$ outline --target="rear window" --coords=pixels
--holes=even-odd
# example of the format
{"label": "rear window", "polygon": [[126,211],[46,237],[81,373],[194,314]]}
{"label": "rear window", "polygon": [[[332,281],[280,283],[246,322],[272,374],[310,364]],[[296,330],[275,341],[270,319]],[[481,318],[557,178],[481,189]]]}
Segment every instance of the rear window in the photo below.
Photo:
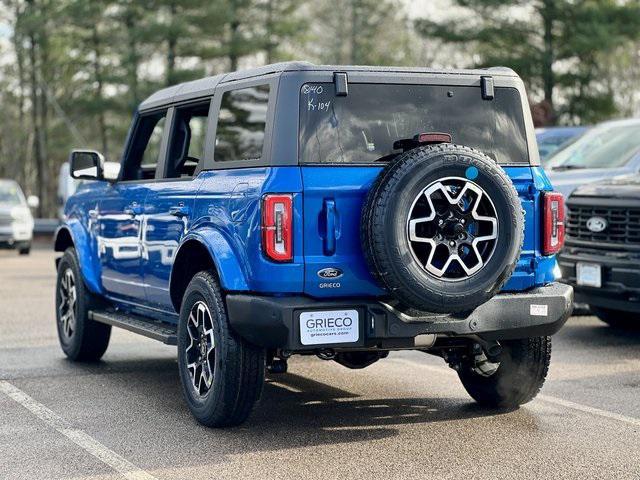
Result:
{"label": "rear window", "polygon": [[365,164],[388,160],[402,151],[393,149],[394,142],[401,139],[409,139],[420,133],[435,132],[450,133],[453,143],[472,147],[483,152],[501,164],[529,163],[522,107],[519,92],[513,88],[496,88],[494,100],[482,100],[480,87],[458,87],[433,85],[349,84],[348,96],[336,96],[334,83],[303,84],[300,101],[300,161],[307,163],[348,163]]}

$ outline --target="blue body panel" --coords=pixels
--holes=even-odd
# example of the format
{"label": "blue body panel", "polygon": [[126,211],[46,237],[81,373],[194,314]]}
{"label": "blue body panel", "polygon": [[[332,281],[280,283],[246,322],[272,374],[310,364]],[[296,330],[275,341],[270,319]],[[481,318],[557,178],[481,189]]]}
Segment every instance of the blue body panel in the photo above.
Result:
{"label": "blue body panel", "polygon": [[82,274],[86,285],[91,292],[98,294],[104,294],[102,286],[100,258],[96,240],[98,226],[93,212],[97,210],[99,199],[103,194],[106,184],[96,183],[90,187],[80,187],[76,193],[70,198],[65,207],[66,219],[64,227],[68,230],[75,246]]}
{"label": "blue body panel", "polygon": [[107,187],[99,200],[97,221],[98,225],[98,230],[95,237],[100,257],[102,285],[110,297],[119,300],[136,302],[145,298],[145,290],[143,281],[142,258],[142,251],[140,239],[143,229],[143,209],[148,189],[146,185],[122,183]]}
{"label": "blue body panel", "polygon": [[508,167],[504,169],[513,182],[521,201],[525,215],[525,226],[523,247],[516,269],[504,287],[503,291],[519,291],[546,284],[554,280],[554,271],[556,264],[555,256],[546,257],[542,255],[541,250],[542,233],[541,228],[542,223],[540,203],[541,191],[551,191],[552,187],[542,168],[538,167]]}
{"label": "blue body panel", "polygon": [[[171,274],[175,258],[187,242],[200,242],[209,251],[218,271],[223,288],[228,291],[246,291],[272,295],[303,294],[320,298],[359,296],[378,296],[385,293],[374,282],[365,263],[360,244],[360,225],[362,205],[369,190],[383,167],[365,166],[283,166],[204,171],[194,179],[156,182],[134,182],[111,185],[101,182],[92,182],[81,187],[66,205],[67,224],[77,249],[84,278],[90,290],[109,298],[121,307],[154,317],[176,319],[169,292]],[[525,214],[525,234],[522,252],[516,270],[504,288],[508,291],[520,291],[554,281],[555,257],[541,256],[541,230],[540,191],[551,190],[549,181],[541,168],[524,166],[505,169],[517,189]],[[269,261],[262,252],[260,223],[262,198],[264,193],[293,193],[294,213],[293,262],[281,264]],[[344,275],[329,288],[316,272],[326,267],[338,267]],[[170,214],[173,207],[181,207],[186,216]]]}
{"label": "blue body panel", "polygon": [[[314,297],[339,297],[365,295],[381,295],[385,292],[377,286],[368,269],[362,251],[360,239],[360,222],[362,208],[369,190],[381,171],[383,167],[359,166],[329,166],[317,167],[307,166],[301,168],[304,187],[304,235],[305,271],[304,292]],[[344,275],[337,280],[327,280],[318,276],[317,271],[328,267],[340,268]],[[333,220],[326,221],[333,216]]]}
{"label": "blue body panel", "polygon": [[[172,304],[169,291],[169,284],[171,272],[175,257],[183,238],[191,228],[192,218],[191,213],[194,209],[197,194],[203,179],[199,176],[195,179],[170,181],[155,183],[149,183],[144,207],[142,239],[142,274],[145,291],[146,305],[163,310],[172,310]],[[172,208],[181,209],[184,215],[176,216],[171,213]]]}
{"label": "blue body panel", "polygon": [[[222,287],[228,290],[245,290],[275,294],[300,293],[303,280],[304,266],[301,228],[294,228],[293,240],[294,252],[293,263],[277,264],[266,259],[261,249],[260,206],[262,197],[265,192],[288,192],[294,194],[294,226],[302,225],[302,186],[299,167],[258,167],[242,169],[220,170],[202,173],[203,180],[194,209],[194,221],[189,232],[209,231],[202,236],[216,255],[216,263],[222,270],[228,263],[232,265],[232,272],[221,271]],[[241,275],[238,279],[238,267]]]}
{"label": "blue body panel", "polygon": [[[384,293],[375,283],[369,272],[361,250],[360,235],[361,211],[368,191],[383,167],[359,166],[330,166],[316,167],[301,167],[304,187],[304,212],[305,222],[304,241],[306,266],[304,292],[311,296],[323,298],[335,297],[380,295]],[[545,257],[541,255],[541,233],[540,191],[553,189],[541,167],[505,167],[519,195],[525,215],[525,231],[522,253],[515,271],[505,286],[504,291],[517,291],[524,290],[550,282],[554,279],[555,256]],[[317,276],[317,271],[329,267],[339,268],[344,273],[338,281],[328,281]],[[330,237],[335,238],[335,252],[328,248],[331,244]],[[326,221],[333,215],[333,221]]]}

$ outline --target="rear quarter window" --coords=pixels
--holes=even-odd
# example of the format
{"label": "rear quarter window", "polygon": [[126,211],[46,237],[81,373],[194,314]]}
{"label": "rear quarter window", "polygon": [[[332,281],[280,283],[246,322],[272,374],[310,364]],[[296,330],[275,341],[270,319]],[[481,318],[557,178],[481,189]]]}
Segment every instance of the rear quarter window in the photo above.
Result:
{"label": "rear quarter window", "polygon": [[217,127],[214,160],[218,162],[245,161],[256,161],[261,159],[265,137],[269,94],[269,85],[259,85],[254,87],[249,87],[225,92],[222,97]]}
{"label": "rear quarter window", "polygon": [[451,134],[453,143],[464,145],[480,150],[501,164],[520,164],[529,162],[523,111],[519,92],[514,88],[496,88],[494,100],[482,100],[480,87],[469,87],[428,85],[364,84],[350,83],[348,96],[336,96],[333,83],[304,84],[300,92],[299,115],[299,158],[302,163],[367,164],[389,159],[402,151],[393,149],[393,143],[397,140],[411,138],[420,133],[429,132],[442,132]]}

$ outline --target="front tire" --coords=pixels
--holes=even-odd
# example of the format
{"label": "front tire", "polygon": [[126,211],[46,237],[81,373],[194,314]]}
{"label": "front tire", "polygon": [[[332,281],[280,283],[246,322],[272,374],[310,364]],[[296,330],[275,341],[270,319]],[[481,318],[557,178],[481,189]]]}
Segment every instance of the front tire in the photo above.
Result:
{"label": "front tire", "polygon": [[469,394],[480,404],[487,407],[508,409],[515,408],[530,401],[537,395],[544,383],[549,368],[551,352],[551,337],[534,337],[520,340],[510,340],[501,342],[502,350],[499,360],[500,364],[496,372],[488,377],[480,375],[469,365],[465,365],[458,373],[463,385]]}
{"label": "front tire", "polygon": [[230,328],[222,295],[215,275],[211,272],[201,272],[194,276],[187,288],[182,303],[178,328],[178,353],[179,373],[184,397],[192,414],[202,424],[209,427],[227,427],[239,425],[247,419],[254,405],[261,395],[265,372],[265,350],[250,344],[235,334]]}
{"label": "front tire", "polygon": [[29,255],[31,248],[31,243],[25,243],[20,246],[18,250],[20,256],[21,255]]}
{"label": "front tire", "polygon": [[66,250],[59,261],[56,286],[56,320],[58,335],[61,347],[66,356],[73,361],[96,361],[102,357],[108,346],[111,330],[111,326],[93,321],[89,319],[89,311],[99,308],[101,301],[87,289],[82,278],[75,249],[71,247]]}
{"label": "front tire", "polygon": [[601,320],[613,328],[624,330],[640,329],[640,322],[638,319],[638,315],[631,312],[622,311],[605,308],[590,306],[591,311]]}

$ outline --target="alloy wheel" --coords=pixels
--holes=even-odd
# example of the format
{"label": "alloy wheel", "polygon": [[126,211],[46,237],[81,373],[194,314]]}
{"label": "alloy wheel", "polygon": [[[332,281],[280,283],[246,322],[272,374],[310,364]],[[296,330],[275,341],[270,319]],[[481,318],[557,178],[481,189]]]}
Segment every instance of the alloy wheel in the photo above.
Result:
{"label": "alloy wheel", "polygon": [[427,274],[446,281],[458,281],[466,279],[480,271],[487,263],[494,252],[498,236],[498,226],[496,210],[489,195],[476,183],[460,177],[448,177],[433,182],[420,192],[414,200],[407,219],[407,234],[411,251],[415,260],[419,263]]}
{"label": "alloy wheel", "polygon": [[60,281],[59,290],[60,297],[59,312],[59,316],[60,330],[67,341],[71,338],[76,329],[77,307],[77,292],[75,279],[73,271],[68,267],[63,273]]}
{"label": "alloy wheel", "polygon": [[210,390],[212,386],[215,372],[215,342],[213,326],[211,314],[207,305],[202,301],[198,301],[192,307],[187,322],[187,330],[189,337],[188,345],[185,351],[186,357],[187,367],[194,390],[200,396],[205,396]]}

